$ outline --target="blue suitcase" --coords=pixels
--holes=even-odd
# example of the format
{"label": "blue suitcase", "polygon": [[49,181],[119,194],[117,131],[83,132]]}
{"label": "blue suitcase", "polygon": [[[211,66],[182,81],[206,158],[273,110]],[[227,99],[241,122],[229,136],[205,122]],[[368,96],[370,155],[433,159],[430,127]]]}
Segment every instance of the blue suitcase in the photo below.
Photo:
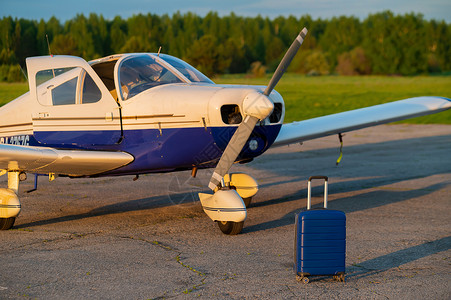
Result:
{"label": "blue suitcase", "polygon": [[[328,178],[325,176],[311,176],[308,181],[308,191],[307,210],[296,215],[295,228],[295,269],[297,280],[307,283],[310,282],[308,276],[331,275],[337,280],[344,282],[345,278],[346,226],[346,217],[344,212],[340,211],[327,209],[327,189]],[[311,179],[325,179],[324,192],[324,209],[315,209],[311,210]]]}

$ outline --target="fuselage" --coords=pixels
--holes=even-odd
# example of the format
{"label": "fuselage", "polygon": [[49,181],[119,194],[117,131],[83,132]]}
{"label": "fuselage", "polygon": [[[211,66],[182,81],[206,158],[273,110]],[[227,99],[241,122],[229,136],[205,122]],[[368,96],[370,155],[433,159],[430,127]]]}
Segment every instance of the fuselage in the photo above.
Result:
{"label": "fuselage", "polygon": [[[0,143],[80,150],[122,151],[133,155],[134,161],[125,166],[95,176],[137,174],[214,167],[233,134],[244,117],[242,103],[245,96],[255,91],[262,92],[265,87],[249,86],[217,85],[186,63],[168,55],[144,54],[123,54],[84,63],[80,58],[68,57],[45,57],[27,61],[30,83],[30,91],[0,108]],[[274,90],[269,96],[275,108],[272,114],[256,126],[237,160],[244,163],[265,152],[275,140],[282,125],[284,114],[283,98]]]}

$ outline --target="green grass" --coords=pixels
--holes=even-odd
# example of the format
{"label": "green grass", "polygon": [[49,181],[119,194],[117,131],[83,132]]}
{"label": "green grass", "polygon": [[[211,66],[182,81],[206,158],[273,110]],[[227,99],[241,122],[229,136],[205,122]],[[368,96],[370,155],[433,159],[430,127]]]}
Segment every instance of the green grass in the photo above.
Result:
{"label": "green grass", "polygon": [[[285,122],[297,121],[359,108],[418,96],[440,96],[451,98],[451,77],[445,76],[388,77],[384,76],[357,76],[353,77],[341,76],[326,76],[312,77],[287,73],[280,81],[276,88],[285,100],[286,112]],[[213,79],[216,83],[229,84],[229,83],[266,85],[270,79],[270,74],[265,78],[247,78],[243,75],[229,75]],[[451,110],[437,114],[401,121],[405,123],[428,124],[451,124]]]}
{"label": "green grass", "polygon": [[[451,98],[451,76],[427,76],[405,77],[365,76],[348,77],[344,76],[327,76],[313,77],[287,73],[281,80],[275,89],[284,97],[286,108],[285,122],[291,122],[349,110],[417,96],[440,96]],[[28,91],[28,83],[0,83],[0,106]],[[214,79],[215,83],[233,84],[266,85],[269,81],[270,75],[264,78],[248,78],[244,75],[225,75]],[[405,123],[428,124],[451,124],[451,110],[437,114],[401,121]]]}
{"label": "green grass", "polygon": [[29,90],[28,85],[28,83],[4,83],[0,82],[0,106],[1,106],[16,98],[21,95],[25,93]]}

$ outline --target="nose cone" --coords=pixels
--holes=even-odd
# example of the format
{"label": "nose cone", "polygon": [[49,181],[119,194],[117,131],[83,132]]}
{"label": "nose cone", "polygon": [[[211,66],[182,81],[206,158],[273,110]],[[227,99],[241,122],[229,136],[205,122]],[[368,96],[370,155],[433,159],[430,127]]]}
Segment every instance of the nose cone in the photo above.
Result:
{"label": "nose cone", "polygon": [[243,106],[242,104],[244,114],[252,116],[262,120],[270,115],[274,108],[274,104],[270,101],[268,97],[257,91],[253,91],[246,95],[243,101]]}

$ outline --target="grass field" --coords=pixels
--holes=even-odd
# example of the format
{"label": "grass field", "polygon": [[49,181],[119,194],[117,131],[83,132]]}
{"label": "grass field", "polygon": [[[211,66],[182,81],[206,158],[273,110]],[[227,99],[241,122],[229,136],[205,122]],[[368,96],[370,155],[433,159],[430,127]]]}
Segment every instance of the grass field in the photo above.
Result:
{"label": "grass field", "polygon": [[[417,96],[440,96],[451,98],[451,77],[445,76],[390,77],[376,76],[358,76],[354,77],[338,76],[331,76],[311,77],[294,74],[285,74],[275,89],[283,96],[286,106],[286,113],[285,122],[291,122],[349,110]],[[28,83],[0,83],[0,106],[28,91]],[[264,78],[248,78],[244,75],[227,75],[213,79],[216,83],[233,84],[266,85],[269,81],[270,75]],[[451,110],[428,116],[403,121],[403,123],[432,124],[451,124]]]}
{"label": "grass field", "polygon": [[[284,97],[286,108],[285,122],[291,122],[349,110],[417,96],[439,96],[451,98],[451,77],[443,76],[394,77],[374,76],[358,76],[354,77],[340,76],[328,76],[314,77],[292,74],[285,74],[275,89]],[[406,120],[402,123],[433,124],[451,124],[451,110],[437,114]],[[242,75],[231,75],[214,79],[216,83],[266,84],[270,81],[270,76],[258,79],[246,78]]]}
{"label": "grass field", "polygon": [[29,90],[28,83],[6,83],[0,82],[0,106],[1,106],[5,104],[23,94]]}

